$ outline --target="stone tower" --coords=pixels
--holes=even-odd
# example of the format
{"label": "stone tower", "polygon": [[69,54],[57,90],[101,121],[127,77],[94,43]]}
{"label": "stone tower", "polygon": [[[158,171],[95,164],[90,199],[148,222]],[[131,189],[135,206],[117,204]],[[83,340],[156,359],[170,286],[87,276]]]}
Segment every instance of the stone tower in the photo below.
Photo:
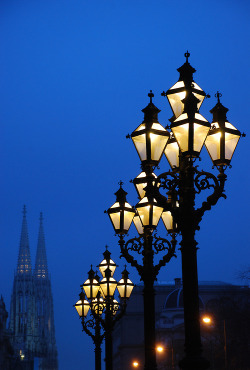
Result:
{"label": "stone tower", "polygon": [[14,348],[17,355],[23,358],[23,369],[28,370],[33,369],[33,364],[35,356],[39,358],[39,370],[58,370],[57,359],[57,351],[55,337],[53,302],[50,277],[48,273],[47,259],[46,254],[42,214],[40,214],[40,221],[35,268],[33,272],[32,269],[26,215],[26,208],[24,205],[22,226],[18,258],[17,267],[14,278],[10,312],[10,322],[11,340]]}

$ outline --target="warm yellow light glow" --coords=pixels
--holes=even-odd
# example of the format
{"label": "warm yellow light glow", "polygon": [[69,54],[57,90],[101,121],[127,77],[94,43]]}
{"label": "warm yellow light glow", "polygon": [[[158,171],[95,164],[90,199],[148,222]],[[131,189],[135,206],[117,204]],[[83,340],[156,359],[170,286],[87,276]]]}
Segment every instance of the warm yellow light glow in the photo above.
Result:
{"label": "warm yellow light glow", "polygon": [[160,345],[159,344],[156,348],[157,352],[162,353],[164,351],[164,347]]}
{"label": "warm yellow light glow", "polygon": [[138,368],[139,366],[139,362],[137,361],[133,361],[132,365],[134,368]]}
{"label": "warm yellow light glow", "polygon": [[212,321],[210,317],[208,316],[204,316],[202,319],[202,321],[206,324],[210,324]]}

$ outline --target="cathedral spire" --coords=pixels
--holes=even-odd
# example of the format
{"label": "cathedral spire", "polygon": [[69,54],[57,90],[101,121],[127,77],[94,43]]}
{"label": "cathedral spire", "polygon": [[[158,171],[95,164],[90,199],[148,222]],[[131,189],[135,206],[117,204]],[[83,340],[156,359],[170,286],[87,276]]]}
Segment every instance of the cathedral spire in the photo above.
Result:
{"label": "cathedral spire", "polygon": [[35,265],[34,276],[37,278],[48,278],[47,255],[46,257],[45,240],[43,226],[43,215],[41,211],[40,216],[40,222],[38,240]]}
{"label": "cathedral spire", "polygon": [[26,207],[24,204],[23,211],[23,217],[21,235],[20,242],[18,259],[17,268],[17,274],[27,274],[31,273],[32,269],[31,263],[31,259],[29,245],[28,232],[26,216]]}

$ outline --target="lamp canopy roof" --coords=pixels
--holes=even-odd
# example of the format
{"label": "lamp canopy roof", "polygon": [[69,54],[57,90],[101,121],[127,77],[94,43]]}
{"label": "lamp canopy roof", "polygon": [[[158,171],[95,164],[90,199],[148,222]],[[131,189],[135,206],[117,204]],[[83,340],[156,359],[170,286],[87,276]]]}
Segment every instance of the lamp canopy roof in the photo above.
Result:
{"label": "lamp canopy roof", "polygon": [[211,112],[213,116],[213,121],[211,122],[214,122],[227,121],[227,117],[226,115],[229,109],[223,106],[220,101],[220,96],[221,98],[222,94],[218,92],[214,95],[216,96],[218,100],[216,105],[210,110],[210,114]]}
{"label": "lamp canopy roof", "polygon": [[124,204],[126,201],[126,195],[128,194],[122,187],[123,183],[121,180],[119,183],[120,187],[116,193],[115,192],[116,198],[116,202],[118,202],[122,204]]}
{"label": "lamp canopy roof", "polygon": [[148,92],[149,99],[150,97],[150,102],[142,111],[144,114],[144,122],[154,122],[154,123],[158,122],[158,114],[161,110],[159,109],[153,104],[152,99],[154,96],[154,95],[151,89],[149,94]]}
{"label": "lamp canopy roof", "polygon": [[189,56],[190,58],[190,53],[187,51],[184,55],[186,58],[186,62],[180,67],[176,70],[180,73],[179,81],[183,81],[186,83],[191,83],[193,80],[193,73],[197,72],[196,71],[190,64],[188,61]]}

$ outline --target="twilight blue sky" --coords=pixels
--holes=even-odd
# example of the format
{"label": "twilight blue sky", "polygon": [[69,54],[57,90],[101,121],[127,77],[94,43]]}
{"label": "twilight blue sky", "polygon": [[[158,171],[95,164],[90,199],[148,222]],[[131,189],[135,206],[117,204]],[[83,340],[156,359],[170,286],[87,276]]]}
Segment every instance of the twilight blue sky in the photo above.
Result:
{"label": "twilight blue sky", "polygon": [[[94,355],[92,341],[81,331],[80,322],[72,307],[78,297],[80,283],[84,282],[91,263],[97,265],[101,260],[105,245],[109,245],[113,257],[120,266],[115,276],[118,280],[124,263],[120,260],[117,241],[107,216],[102,212],[113,203],[118,181],[122,179],[129,194],[128,201],[133,204],[137,203],[136,193],[129,181],[140,173],[139,159],[131,141],[124,138],[142,122],[143,115],[140,110],[148,104],[147,94],[151,88],[155,94],[154,103],[162,110],[158,120],[165,126],[172,115],[166,99],[159,94],[174,84],[178,78],[177,68],[185,62],[183,54],[187,49],[191,52],[190,63],[196,69],[195,80],[212,98],[204,102],[200,111],[210,121],[210,109],[217,103],[214,94],[218,89],[223,95],[221,102],[229,109],[228,120],[240,130],[248,134],[239,144],[233,159],[226,186],[227,200],[220,200],[217,206],[205,215],[196,239],[199,243],[198,262],[200,280],[221,280],[238,284],[237,271],[249,264],[249,242],[250,236],[249,219],[249,132],[248,128],[250,35],[250,4],[244,0],[179,1],[119,0],[94,1],[78,0],[0,0],[0,156],[1,185],[0,240],[0,292],[9,306],[14,271],[17,261],[23,204],[27,205],[27,215],[32,259],[34,264],[40,211],[44,212],[44,222],[49,269],[51,273],[60,370],[79,368],[79,363],[86,363],[86,369],[94,369]],[[181,276],[180,251],[177,258],[160,273],[159,280],[168,281]],[[203,169],[211,170],[211,163],[204,148],[202,152],[203,162],[198,163]],[[160,172],[168,168],[167,160],[162,158]],[[130,268],[132,280],[139,282],[136,273]]]}

